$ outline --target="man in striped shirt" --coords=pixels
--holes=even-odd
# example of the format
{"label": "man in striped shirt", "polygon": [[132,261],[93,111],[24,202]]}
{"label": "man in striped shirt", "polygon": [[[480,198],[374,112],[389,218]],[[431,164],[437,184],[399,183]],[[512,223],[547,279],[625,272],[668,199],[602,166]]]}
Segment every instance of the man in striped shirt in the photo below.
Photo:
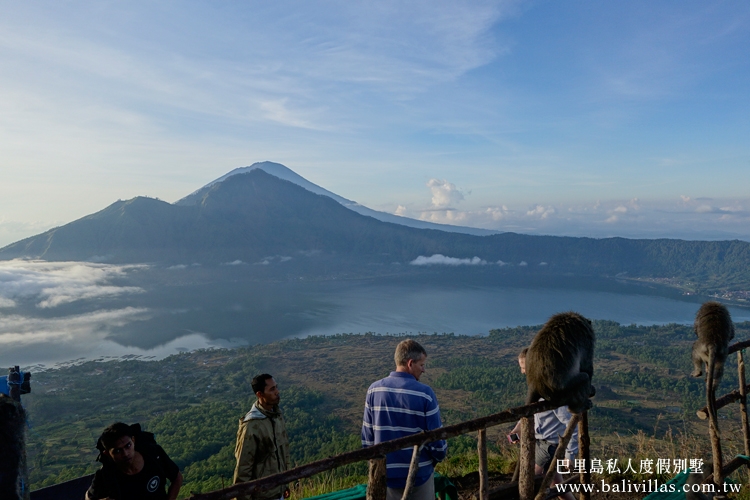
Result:
{"label": "man in striped shirt", "polygon": [[[435,394],[430,387],[418,381],[424,372],[427,354],[424,348],[414,340],[405,340],[398,344],[395,354],[396,371],[391,372],[389,376],[373,383],[367,391],[362,428],[362,443],[364,447],[425,431],[442,427],[439,407]],[[411,500],[435,500],[434,483],[433,479],[434,465],[445,458],[447,447],[445,439],[426,444],[422,449],[419,458],[419,468],[412,491]],[[387,500],[401,500],[405,486],[412,455],[412,448],[408,448],[387,454]]]}

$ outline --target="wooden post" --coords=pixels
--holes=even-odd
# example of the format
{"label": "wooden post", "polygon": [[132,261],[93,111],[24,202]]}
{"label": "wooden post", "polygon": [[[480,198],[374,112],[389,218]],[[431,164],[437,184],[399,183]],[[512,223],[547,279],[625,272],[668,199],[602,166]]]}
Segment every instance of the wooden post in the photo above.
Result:
{"label": "wooden post", "polygon": [[[750,461],[749,461],[742,457],[738,456],[731,460],[723,469],[722,474],[723,478],[728,476],[743,465],[750,465]],[[704,480],[702,484],[713,482],[713,473],[706,478]]]}
{"label": "wooden post", "polygon": [[519,462],[519,482],[518,484],[520,500],[531,500],[534,498],[535,456],[535,444],[534,419],[532,415],[531,417],[523,417],[521,420],[521,438]]}
{"label": "wooden post", "polygon": [[[722,396],[716,400],[716,409],[718,410],[740,399],[740,390],[739,388],[731,392]],[[708,417],[708,408],[709,407],[705,406],[695,413],[702,420],[706,420]],[[745,384],[744,389],[745,393],[750,392],[750,384]]]}
{"label": "wooden post", "polygon": [[547,496],[547,489],[550,485],[554,476],[557,471],[557,462],[562,459],[565,454],[567,446],[578,423],[580,418],[580,414],[574,414],[568,424],[563,436],[559,439],[555,454],[550,464],[549,468],[546,472],[541,484],[535,500],[544,500]]}
{"label": "wooden post", "polygon": [[[580,475],[580,484],[591,484],[591,475],[590,438],[588,430],[588,412],[583,410],[578,424],[579,454],[579,459],[584,460],[584,466]],[[583,488],[582,488],[579,496],[580,500],[590,500],[591,494]]]}
{"label": "wooden post", "polygon": [[737,355],[739,383],[740,399],[741,421],[742,428],[744,439],[744,450],[746,456],[750,456],[750,425],[748,420],[747,403],[747,394],[744,359],[744,351],[740,350]]}
{"label": "wooden post", "polygon": [[520,456],[519,454],[519,459],[516,463],[516,465],[513,476],[512,475],[511,483],[518,483],[519,478],[520,462]]}
{"label": "wooden post", "polygon": [[[711,444],[713,458],[714,476],[714,483],[717,485],[723,485],[723,461],[717,417],[709,412],[709,436]],[[710,406],[709,402],[711,397],[715,400],[715,392],[712,387],[709,386],[709,377],[706,375],[706,384],[707,406]]]}
{"label": "wooden post", "polygon": [[489,500],[488,489],[488,476],[487,453],[487,442],[486,429],[480,429],[478,432],[478,453],[479,463],[478,467],[479,479],[479,500]]}
{"label": "wooden post", "polygon": [[381,458],[369,459],[369,471],[368,484],[366,492],[366,500],[385,500],[387,495],[386,472],[386,457],[379,457]]}
{"label": "wooden post", "polygon": [[402,500],[408,500],[419,468],[419,458],[422,447],[421,445],[415,445],[413,448],[413,452],[409,470],[405,486],[403,493]]}

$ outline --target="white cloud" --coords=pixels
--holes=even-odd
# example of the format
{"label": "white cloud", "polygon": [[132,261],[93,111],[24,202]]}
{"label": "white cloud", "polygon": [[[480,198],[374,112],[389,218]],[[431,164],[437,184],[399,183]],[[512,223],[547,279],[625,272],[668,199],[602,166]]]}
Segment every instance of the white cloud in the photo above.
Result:
{"label": "white cloud", "polygon": [[744,212],[745,208],[742,206],[738,205],[734,204],[736,205],[720,207],[720,211],[731,213],[735,213]]}
{"label": "white cloud", "polygon": [[498,221],[502,219],[507,218],[510,213],[510,211],[507,206],[503,205],[500,207],[487,207],[483,212],[490,217],[494,221]]}
{"label": "white cloud", "polygon": [[0,314],[0,364],[19,364],[57,362],[61,360],[85,357],[100,356],[105,353],[124,354],[140,350],[133,347],[120,346],[109,339],[118,329],[135,321],[145,321],[151,318],[150,312],[144,308],[128,307],[114,310],[99,310],[90,313],[60,317],[30,317],[18,314]]}
{"label": "white cloud", "polygon": [[322,127],[313,125],[310,121],[304,118],[302,112],[298,110],[293,110],[288,106],[289,98],[283,98],[281,99],[264,101],[260,103],[260,107],[265,113],[265,117],[270,120],[286,126],[308,129],[322,129]]}
{"label": "white cloud", "polygon": [[537,205],[526,212],[526,215],[530,217],[542,219],[546,219],[555,214],[556,210],[554,207],[550,206]]}
{"label": "white cloud", "polygon": [[418,215],[420,220],[438,223],[461,225],[467,223],[471,218],[472,212],[466,212],[450,209],[452,210],[431,210],[422,212]]}
{"label": "white cloud", "polygon": [[82,344],[86,339],[99,341],[107,337],[112,329],[124,326],[133,321],[149,319],[148,309],[128,307],[118,310],[102,310],[90,313],[59,318],[36,318],[19,315],[0,315],[0,347],[4,344],[12,345],[16,348],[21,345],[37,345],[44,342],[74,341]]}
{"label": "white cloud", "polygon": [[513,220],[514,214],[506,205],[487,207],[476,210],[468,210],[464,211],[451,208],[447,209],[434,209],[419,211],[412,211],[400,204],[395,214],[397,215],[415,218],[420,220],[444,224],[461,225],[475,227],[492,228],[495,223],[508,220]]}
{"label": "white cloud", "polygon": [[241,260],[238,259],[230,262],[223,263],[220,265],[230,266],[234,266],[246,264]]}
{"label": "white cloud", "polygon": [[111,285],[110,281],[114,278],[124,277],[128,271],[147,267],[143,265],[118,266],[78,262],[52,262],[14,260],[10,261],[0,261],[0,299],[9,307],[20,299],[30,298],[36,301],[39,308],[51,308],[76,301],[143,292],[139,287]]}
{"label": "white cloud", "polygon": [[451,266],[468,265],[487,265],[486,261],[476,256],[470,259],[468,258],[460,258],[448,257],[441,254],[435,254],[429,257],[423,256],[419,256],[409,263],[412,265],[420,266],[431,265],[447,265]]}
{"label": "white cloud", "polygon": [[292,260],[292,257],[288,256],[281,256],[278,255],[274,256],[265,257],[259,261],[254,263],[254,265],[269,265],[274,262],[278,262],[281,263],[286,262]]}
{"label": "white cloud", "polygon": [[433,178],[428,181],[427,185],[430,189],[432,193],[432,206],[436,209],[445,209],[464,200],[464,196],[454,184],[447,181]]}
{"label": "white cloud", "polygon": [[691,198],[687,201],[676,197],[671,200],[641,200],[637,198],[626,200],[599,200],[586,204],[555,206],[541,203],[528,208],[513,207],[505,204],[475,209],[417,210],[400,205],[399,214],[426,221],[503,231],[533,234],[542,234],[568,236],[650,238],[661,237],[687,239],[737,239],[750,240],[750,199],[715,200],[708,198]]}

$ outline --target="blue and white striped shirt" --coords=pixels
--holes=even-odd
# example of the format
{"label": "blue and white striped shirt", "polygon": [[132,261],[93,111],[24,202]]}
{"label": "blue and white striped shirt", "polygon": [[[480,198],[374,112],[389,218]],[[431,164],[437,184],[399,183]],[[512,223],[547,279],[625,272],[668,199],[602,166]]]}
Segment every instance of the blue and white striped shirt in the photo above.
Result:
{"label": "blue and white striped shirt", "polygon": [[[365,447],[417,433],[442,427],[439,408],[436,396],[430,387],[417,381],[411,374],[403,372],[391,372],[389,376],[372,384],[367,392],[362,429],[362,445]],[[433,476],[434,464],[445,458],[447,447],[446,440],[440,440],[424,445],[419,458],[419,469],[415,482],[415,487],[423,484]],[[387,485],[393,488],[404,488],[411,460],[412,448],[408,448],[387,454]]]}

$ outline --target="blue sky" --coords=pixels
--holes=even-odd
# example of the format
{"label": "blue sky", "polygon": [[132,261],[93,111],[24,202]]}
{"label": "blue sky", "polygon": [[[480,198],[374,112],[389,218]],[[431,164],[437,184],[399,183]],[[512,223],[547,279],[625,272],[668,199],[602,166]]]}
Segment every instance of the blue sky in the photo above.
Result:
{"label": "blue sky", "polygon": [[553,2],[460,2],[434,0],[419,2],[100,2],[4,2],[0,22],[0,246],[102,209],[114,201],[144,194],[173,202],[232,169],[265,160],[280,162],[318,185],[372,208],[433,221],[539,234],[707,239],[750,237],[750,4],[743,2]]}

